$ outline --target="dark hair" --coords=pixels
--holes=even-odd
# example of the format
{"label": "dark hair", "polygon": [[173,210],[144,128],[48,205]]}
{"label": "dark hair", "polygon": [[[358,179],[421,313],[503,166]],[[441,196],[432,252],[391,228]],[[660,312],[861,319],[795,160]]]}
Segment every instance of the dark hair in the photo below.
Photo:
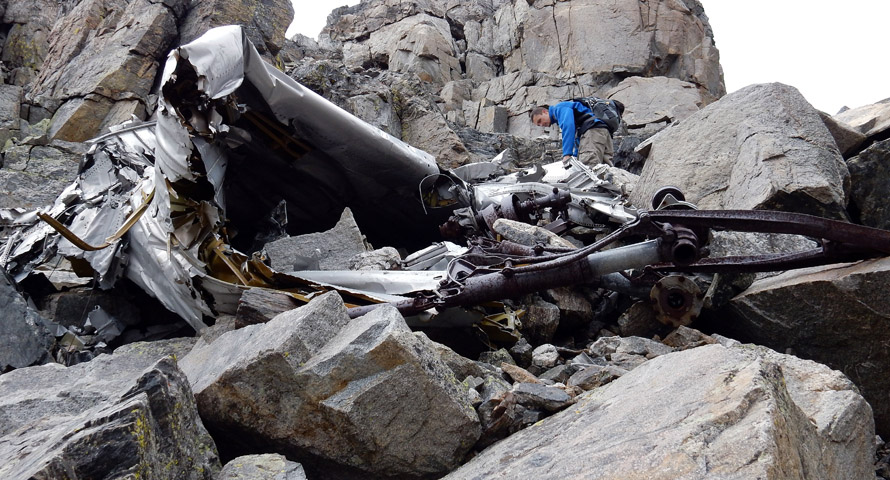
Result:
{"label": "dark hair", "polygon": [[530,118],[533,118],[538,115],[544,113],[548,113],[549,116],[549,106],[545,105],[540,105],[532,108],[530,112]]}

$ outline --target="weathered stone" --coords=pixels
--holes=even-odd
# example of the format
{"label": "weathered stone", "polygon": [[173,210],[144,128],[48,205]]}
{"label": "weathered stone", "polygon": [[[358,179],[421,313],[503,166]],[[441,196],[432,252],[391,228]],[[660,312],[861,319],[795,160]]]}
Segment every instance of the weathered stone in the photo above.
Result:
{"label": "weathered stone", "polygon": [[537,347],[533,350],[533,354],[532,365],[544,369],[551,368],[556,365],[559,360],[559,354],[555,346],[551,344],[544,344]]}
{"label": "weathered stone", "polygon": [[650,146],[648,157],[636,188],[630,198],[632,203],[641,207],[648,207],[656,190],[666,185],[674,185],[684,192],[686,199],[703,209],[771,209],[802,212],[833,218],[845,218],[845,192],[849,187],[849,173],[833,139],[816,111],[795,88],[775,83],[749,86],[726,96],[641,144]]}
{"label": "weathered stone", "polygon": [[236,446],[245,442],[274,443],[278,451],[312,469],[307,462],[338,463],[378,474],[401,475],[425,475],[453,469],[480,435],[478,419],[461,384],[437,354],[434,346],[423,334],[413,334],[393,307],[382,307],[350,322],[341,299],[331,292],[298,309],[287,312],[262,325],[253,325],[223,335],[206,347],[199,345],[181,362],[193,385],[201,414],[211,429]]}
{"label": "weathered stone", "polygon": [[507,132],[508,111],[503,107],[497,106],[488,106],[490,107],[485,107],[480,110],[478,120],[475,127],[482,132],[492,133]]}
{"label": "weathered stone", "polygon": [[717,332],[745,342],[754,342],[782,351],[792,349],[796,355],[817,361],[844,372],[857,385],[873,407],[878,434],[890,435],[890,404],[885,400],[890,387],[890,377],[883,374],[890,366],[890,350],[884,347],[890,339],[885,327],[890,304],[886,293],[890,285],[890,257],[856,263],[813,268],[788,272],[779,276],[758,281],[731,302]]}
{"label": "weathered stone", "polygon": [[0,85],[0,129],[7,129],[18,130],[20,125],[21,115],[21,106],[23,94],[23,88],[13,85]]}
{"label": "weathered stone", "polygon": [[308,270],[345,270],[349,268],[349,261],[352,256],[368,251],[364,238],[356,223],[351,211],[347,208],[343,212],[339,221],[332,229],[327,231],[283,238],[266,244],[264,248],[271,261],[271,267],[279,271]]}
{"label": "weathered stone", "polygon": [[574,245],[550,231],[543,228],[518,221],[501,218],[495,221],[493,225],[493,230],[506,239],[523,245],[532,246],[540,243],[546,247],[569,248],[574,249]]}
{"label": "weathered stone", "polygon": [[480,352],[479,361],[493,365],[501,365],[502,363],[515,364],[515,362],[508,351],[504,348],[496,350]]}
{"label": "weathered stone", "polygon": [[609,361],[611,365],[627,370],[632,370],[647,362],[647,357],[640,354],[624,352],[617,352],[610,355]]}
{"label": "weathered stone", "polygon": [[252,324],[265,323],[281,313],[291,310],[300,306],[299,302],[291,296],[284,293],[262,288],[251,288],[243,292],[238,302],[238,306],[236,311],[235,324],[237,328]]}
{"label": "weathered stone", "polygon": [[605,366],[591,365],[573,374],[567,381],[567,386],[576,386],[586,391],[594,389],[606,384],[625,374],[628,370],[612,365]]}
{"label": "weathered stone", "polygon": [[440,91],[439,95],[444,103],[443,111],[449,112],[463,109],[463,102],[471,99],[472,81],[468,80],[455,80],[445,84]]}
{"label": "weathered stone", "polygon": [[446,168],[454,168],[469,162],[469,153],[458,135],[448,126],[444,116],[440,113],[430,111],[402,118],[402,140],[409,144],[426,151],[434,155],[438,164]]}
{"label": "weathered stone", "polygon": [[622,335],[627,336],[652,336],[652,334],[663,326],[656,318],[656,313],[649,302],[640,301],[635,303],[622,314],[617,321]]}
{"label": "weathered stone", "polygon": [[878,102],[873,104],[846,110],[833,116],[835,119],[848,125],[858,130],[869,138],[873,138],[877,137],[886,138],[885,133],[890,127],[890,98]]}
{"label": "weathered stone", "polygon": [[526,315],[523,319],[522,330],[523,334],[536,344],[548,343],[552,341],[555,333],[559,325],[560,313],[559,308],[553,304],[539,299],[526,307]]}
{"label": "weathered stone", "polygon": [[599,338],[588,346],[587,349],[593,357],[607,357],[616,351],[621,341],[621,337],[617,336],[604,336]]}
{"label": "weathered stone", "polygon": [[60,3],[50,0],[9,0],[3,16],[3,23],[11,25],[5,39],[2,49],[2,60],[5,67],[12,70],[13,84],[19,86],[25,86],[41,67],[49,49],[49,36],[63,9]]}
{"label": "weathered stone", "polygon": [[567,287],[549,289],[545,292],[547,299],[557,305],[560,310],[561,316],[560,323],[571,328],[586,324],[593,318],[593,308],[590,302],[579,289]]}
{"label": "weathered stone", "polygon": [[71,99],[65,102],[53,115],[49,131],[51,137],[71,141],[83,142],[97,135],[100,131],[105,117],[110,113],[114,103],[103,96],[91,95]]}
{"label": "weathered stone", "polygon": [[843,157],[847,159],[851,156],[856,154],[867,139],[865,135],[852,127],[825,113],[820,111],[819,114],[835,141]]}
{"label": "weathered stone", "polygon": [[138,101],[145,105],[159,68],[159,59],[165,56],[177,34],[177,12],[184,12],[187,2],[183,0],[170,0],[161,4],[145,0],[129,2],[118,0],[107,2],[89,0],[78,3],[55,24],[49,39],[49,49],[38,78],[34,81],[31,95],[40,105],[46,101],[68,101],[63,112],[56,112],[51,131],[54,136],[68,141],[82,141],[98,134],[104,119],[116,101]]}
{"label": "weathered stone", "polygon": [[[490,58],[474,52],[468,52],[466,58],[466,73],[467,77],[476,80],[484,81],[495,77],[498,73],[498,68]],[[504,114],[506,118],[506,110]]]}
{"label": "weathered stone", "polygon": [[644,356],[649,359],[672,352],[673,348],[660,342],[646,338],[636,337],[621,337],[615,350],[615,353],[624,353],[640,355]]}
{"label": "weathered stone", "polygon": [[401,258],[399,253],[394,247],[385,247],[371,251],[359,253],[348,260],[348,270],[397,270],[401,268]]}
{"label": "weathered stone", "polygon": [[851,194],[851,209],[855,211],[854,216],[858,218],[859,223],[877,228],[890,229],[890,207],[887,203],[887,199],[890,195],[890,140],[884,140],[874,144],[856,156],[847,161],[847,165],[850,171],[852,187]]}
{"label": "weathered stone", "polygon": [[347,106],[349,111],[354,115],[364,121],[398,138],[401,138],[401,124],[393,106],[390,100],[382,97],[380,95],[371,93],[353,96],[347,100]]}
{"label": "weathered stone", "polygon": [[0,278],[0,309],[3,313],[0,317],[0,373],[15,368],[21,368],[51,361],[50,351],[55,339],[50,335],[45,326],[47,322],[37,311],[30,307],[24,298],[16,290],[11,279],[4,273]]}
{"label": "weathered stone", "polygon": [[570,2],[536,2],[530,7],[520,2],[514,2],[515,15],[521,18],[521,40],[515,51],[510,55],[515,61],[505,60],[505,71],[524,69],[540,72],[565,72],[578,75],[608,73],[667,75],[700,84],[718,98],[725,92],[718,57],[706,18],[698,15],[681,3],[664,1],[650,2],[641,9],[634,3],[605,4],[591,0],[577,0]]}
{"label": "weathered stone", "polygon": [[[851,479],[870,478],[874,475],[871,409],[844,376],[821,365],[757,348],[733,348],[711,345],[659,357],[604,386],[577,397],[574,406],[510,437],[510,441],[493,445],[444,478],[607,478],[694,479],[715,478],[838,478]],[[565,452],[571,452],[572,461],[566,461]]]}
{"label": "weathered stone", "polygon": [[677,350],[683,350],[700,346],[717,343],[716,339],[695,329],[684,326],[680,326],[666,337],[662,342],[663,343]]}
{"label": "weathered stone", "polygon": [[559,388],[545,386],[539,383],[517,383],[511,391],[515,398],[517,403],[529,408],[536,409],[541,409],[552,412],[559,411],[572,403],[572,399],[566,392]]}
{"label": "weathered stone", "polygon": [[[526,338],[522,338],[514,344],[509,350],[512,356],[518,365],[524,368],[529,366],[531,364],[533,348]],[[528,317],[523,321],[523,326],[525,326],[525,322]]]}
{"label": "weathered stone", "polygon": [[102,355],[89,362],[67,367],[55,364],[16,370],[0,377],[0,476],[7,478],[160,478],[211,479],[220,468],[215,445],[199,417],[188,381],[172,357],[186,345],[176,342],[136,344],[121,348],[113,355]]}
{"label": "weathered stone", "polygon": [[4,168],[0,169],[0,208],[38,208],[52,205],[58,196],[71,182],[77,175],[79,161],[81,156],[51,145],[47,146],[19,145],[6,150]]}
{"label": "weathered stone", "polygon": [[540,380],[543,382],[552,382],[553,384],[558,383],[564,384],[575,371],[576,367],[565,364],[559,364],[540,374]]}
{"label": "weathered stone", "polygon": [[629,129],[642,128],[650,124],[658,124],[663,125],[675,123],[698,111],[710,102],[702,96],[695,84],[683,81],[675,78],[661,77],[643,77],[636,76],[627,78],[606,93],[607,98],[618,100],[625,105],[625,110],[622,116],[622,120]]}
{"label": "weathered stone", "polygon": [[335,42],[344,42],[361,38],[368,36],[372,32],[377,31],[388,25],[399,22],[424,12],[428,12],[434,16],[443,19],[445,2],[435,2],[428,0],[420,0],[406,3],[398,0],[384,0],[375,2],[366,2],[350,7],[338,9],[331,13],[333,18],[323,31],[321,37],[328,37]]}
{"label": "weathered stone", "polygon": [[433,346],[442,360],[454,374],[455,378],[461,379],[469,376],[473,376],[483,378],[487,375],[496,373],[496,369],[494,366],[480,362],[474,361],[455,352],[450,348],[440,343],[432,342]]}
{"label": "weathered stone", "polygon": [[538,383],[538,378],[533,374],[523,368],[516,365],[504,362],[499,365],[503,370],[514,382],[529,383]]}
{"label": "weathered stone", "polygon": [[185,44],[197,38],[212,28],[225,25],[241,25],[246,34],[261,54],[272,56],[277,55],[285,43],[285,31],[294,18],[293,4],[286,0],[250,0],[235,2],[220,0],[198,2],[189,10],[180,27],[180,44]]}
{"label": "weathered stone", "polygon": [[[460,79],[461,68],[457,59],[450,28],[446,20],[423,13],[402,18],[397,22],[388,24],[372,30],[366,40],[359,41],[353,48],[366,48],[368,57],[373,58],[382,55],[389,69],[398,72],[416,74],[421,81],[434,83],[440,86],[449,81]],[[369,60],[363,56],[354,54],[344,59],[348,66],[359,66]]]}
{"label": "weathered stone", "polygon": [[477,409],[482,429],[482,433],[475,448],[483,448],[519,430],[523,425],[524,408],[517,404],[516,400],[510,390],[500,392],[494,396],[487,396],[483,394],[483,400]]}
{"label": "weathered stone", "polygon": [[298,463],[290,461],[285,457],[279,454],[263,454],[259,455],[248,455],[235,458],[226,464],[215,480],[307,480],[306,475],[302,466]]}

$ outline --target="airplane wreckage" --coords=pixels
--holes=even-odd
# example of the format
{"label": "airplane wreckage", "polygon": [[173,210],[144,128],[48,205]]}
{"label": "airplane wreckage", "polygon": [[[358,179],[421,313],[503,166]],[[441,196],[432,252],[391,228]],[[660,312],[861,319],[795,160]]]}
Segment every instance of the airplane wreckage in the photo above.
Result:
{"label": "airplane wreckage", "polygon": [[[5,239],[0,255],[3,267],[18,283],[63,256],[78,270],[87,272],[99,288],[108,289],[123,277],[130,280],[200,332],[217,315],[235,313],[243,291],[256,288],[276,290],[302,302],[331,289],[339,291],[355,317],[385,302],[395,305],[413,326],[482,326],[492,339],[515,340],[518,310],[499,302],[552,287],[587,284],[652,300],[665,323],[688,324],[701,309],[701,289],[681,275],[784,270],[890,254],[890,232],[801,214],[765,211],[703,211],[686,202],[676,188],[661,189],[649,211],[627,206],[620,187],[599,170],[576,162],[545,165],[507,175],[493,176],[497,162],[473,164],[449,171],[438,167],[433,157],[350,115],[265,62],[239,27],[219,27],[171,53],[164,69],[156,122],[129,122],[92,141],[75,181],[46,210],[0,210]],[[270,228],[297,234],[322,231],[334,225],[345,207],[351,207],[361,231],[377,244],[405,246],[407,238],[430,246],[404,258],[400,271],[274,271],[260,249]],[[817,239],[819,247],[809,251],[708,259],[706,244],[711,230],[799,234]],[[599,238],[580,248],[526,246],[498,239],[491,227],[500,217],[542,226],[555,233],[585,229]]]}

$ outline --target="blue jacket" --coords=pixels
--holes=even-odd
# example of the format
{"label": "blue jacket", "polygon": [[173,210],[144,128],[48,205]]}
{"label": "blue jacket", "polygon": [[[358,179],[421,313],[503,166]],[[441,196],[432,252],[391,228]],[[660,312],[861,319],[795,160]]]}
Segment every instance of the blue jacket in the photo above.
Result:
{"label": "blue jacket", "polygon": [[[562,133],[562,152],[563,156],[577,156],[578,143],[581,135],[594,124],[600,124],[605,125],[602,121],[592,116],[592,111],[586,106],[579,102],[569,101],[561,102],[549,107],[549,112],[551,124],[558,124]],[[583,129],[579,130],[582,125],[577,124],[579,119],[585,114],[589,115],[593,122],[584,122]]]}

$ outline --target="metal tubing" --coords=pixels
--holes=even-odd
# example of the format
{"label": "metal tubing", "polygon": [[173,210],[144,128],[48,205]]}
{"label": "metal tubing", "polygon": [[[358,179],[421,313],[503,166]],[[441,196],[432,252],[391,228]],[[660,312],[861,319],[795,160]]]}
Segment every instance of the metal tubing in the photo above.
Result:
{"label": "metal tubing", "polygon": [[615,248],[594,253],[587,257],[587,262],[594,276],[598,277],[607,274],[635,268],[641,268],[645,266],[672,260],[663,258],[660,247],[660,241],[656,239],[622,247]]}

